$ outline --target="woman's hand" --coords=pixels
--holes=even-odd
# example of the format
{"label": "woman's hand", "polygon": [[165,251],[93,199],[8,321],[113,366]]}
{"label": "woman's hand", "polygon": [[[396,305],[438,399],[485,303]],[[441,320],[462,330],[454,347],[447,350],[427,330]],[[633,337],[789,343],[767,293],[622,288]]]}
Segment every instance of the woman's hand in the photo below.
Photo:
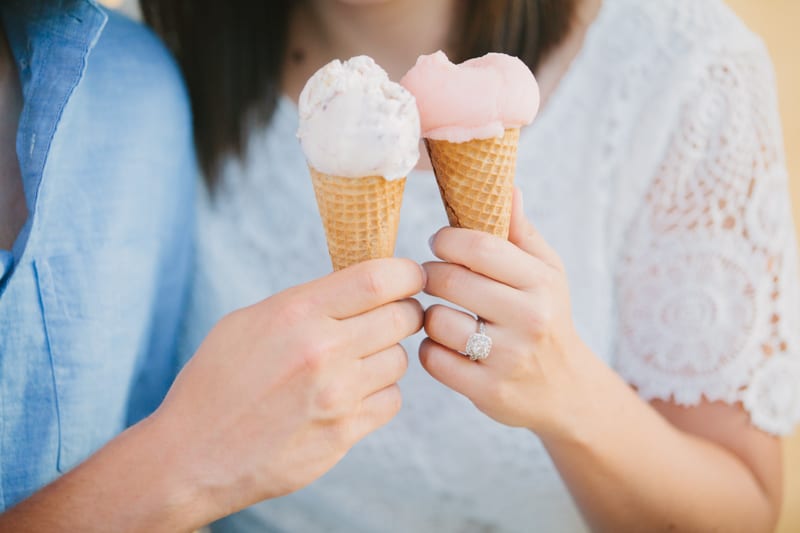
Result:
{"label": "woman's hand", "polygon": [[175,450],[169,467],[187,473],[189,483],[204,489],[205,503],[213,509],[211,519],[233,512],[257,501],[286,494],[309,484],[331,468],[358,440],[389,421],[400,410],[401,396],[396,384],[407,368],[407,355],[398,342],[422,328],[423,313],[418,301],[408,298],[422,290],[425,276],[418,264],[406,260],[388,259],[366,262],[280,294],[227,316],[215,327],[179,376],[152,421],[167,436],[164,445]]}
{"label": "woman's hand", "polygon": [[424,264],[428,280],[424,291],[453,303],[474,313],[486,322],[486,333],[494,341],[488,359],[474,362],[463,355],[468,337],[478,329],[475,316],[442,305],[435,305],[426,311],[424,327],[428,337],[420,347],[421,363],[433,377],[471,399],[480,410],[503,424],[528,428],[538,432],[550,431],[560,420],[562,408],[566,409],[567,402],[574,401],[577,360],[586,359],[587,350],[578,337],[572,322],[567,278],[561,260],[523,216],[520,193],[516,190],[510,232],[508,241],[477,231],[447,227],[439,231],[430,241],[434,254],[445,261]]}

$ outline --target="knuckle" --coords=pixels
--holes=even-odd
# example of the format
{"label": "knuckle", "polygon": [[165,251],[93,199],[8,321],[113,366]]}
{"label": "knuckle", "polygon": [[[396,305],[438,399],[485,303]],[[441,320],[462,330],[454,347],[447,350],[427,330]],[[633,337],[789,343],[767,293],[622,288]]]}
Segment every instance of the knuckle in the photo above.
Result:
{"label": "knuckle", "polygon": [[563,260],[560,254],[554,251],[550,255],[549,253],[548,262],[549,264],[556,274],[563,276],[566,274],[566,268],[564,264]]}
{"label": "knuckle", "polygon": [[318,374],[324,366],[327,359],[331,351],[330,341],[315,339],[305,341],[300,349],[300,361],[304,369],[311,374]]}
{"label": "knuckle", "polygon": [[506,388],[505,384],[501,381],[496,379],[491,381],[485,385],[486,393],[487,397],[493,399],[492,403],[498,403],[502,405],[504,400],[507,396]]}
{"label": "knuckle", "polygon": [[483,262],[492,260],[497,254],[497,250],[496,241],[488,234],[481,232],[472,236],[469,244],[470,248],[478,261]]}
{"label": "knuckle", "polygon": [[526,306],[522,311],[521,309],[522,316],[530,331],[535,337],[537,337],[544,333],[547,329],[551,319],[551,315],[548,310],[548,307],[543,305],[537,306]]}
{"label": "knuckle", "polygon": [[407,370],[409,362],[408,361],[408,356],[406,350],[402,346],[398,345],[397,349],[395,351],[395,364],[396,374],[398,377],[404,375]]}
{"label": "knuckle", "polygon": [[520,317],[526,325],[532,329],[535,329],[540,322],[540,315],[537,309],[530,305],[525,305],[520,307],[518,311]]}
{"label": "knuckle", "polygon": [[400,304],[394,304],[389,309],[389,325],[392,331],[403,335],[409,327],[409,312],[407,306]]}
{"label": "knuckle", "polygon": [[362,279],[362,284],[363,288],[369,295],[374,297],[377,299],[382,300],[387,291],[387,284],[380,272],[374,269],[371,269],[366,271]]}
{"label": "knuckle", "polygon": [[403,402],[402,395],[398,386],[394,385],[387,390],[387,398],[385,410],[385,420],[389,420],[399,413],[402,407]]}
{"label": "knuckle", "polygon": [[521,345],[511,350],[509,354],[510,357],[508,374],[512,379],[527,376],[531,374],[531,360],[530,355]]}
{"label": "knuckle", "polygon": [[552,268],[548,268],[547,273],[545,278],[548,286],[552,287],[556,287],[561,283],[563,275],[561,271]]}
{"label": "knuckle", "polygon": [[306,349],[301,352],[299,360],[301,366],[305,372],[312,374],[318,374],[322,366],[323,360],[319,352],[315,351],[312,349]]}
{"label": "knuckle", "polygon": [[329,426],[327,429],[329,442],[333,445],[334,449],[344,449],[349,448],[353,440],[354,430],[354,426],[353,421],[347,418],[342,418]]}
{"label": "knuckle", "polygon": [[513,389],[510,385],[505,382],[499,382],[495,390],[495,397],[499,405],[504,406],[514,405],[514,398]]}
{"label": "knuckle", "polygon": [[320,389],[315,398],[315,406],[322,412],[328,414],[336,413],[342,407],[344,395],[342,389],[338,385],[330,384]]}
{"label": "knuckle", "polygon": [[312,306],[304,299],[294,298],[287,301],[281,308],[278,315],[285,326],[289,327],[293,327],[303,323],[307,320],[310,315],[310,310]]}
{"label": "knuckle", "polygon": [[456,266],[448,265],[444,270],[442,277],[442,288],[447,293],[451,293],[457,291],[464,281],[464,274],[462,270]]}

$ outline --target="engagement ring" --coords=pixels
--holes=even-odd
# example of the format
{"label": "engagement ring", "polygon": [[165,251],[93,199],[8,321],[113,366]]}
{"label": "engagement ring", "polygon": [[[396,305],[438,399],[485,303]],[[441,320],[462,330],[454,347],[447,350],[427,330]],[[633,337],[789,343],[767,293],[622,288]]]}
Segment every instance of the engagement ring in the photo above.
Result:
{"label": "engagement ring", "polygon": [[465,353],[472,361],[484,360],[489,356],[492,346],[492,339],[485,332],[485,324],[483,320],[479,318],[477,319],[478,331],[470,336],[466,345]]}

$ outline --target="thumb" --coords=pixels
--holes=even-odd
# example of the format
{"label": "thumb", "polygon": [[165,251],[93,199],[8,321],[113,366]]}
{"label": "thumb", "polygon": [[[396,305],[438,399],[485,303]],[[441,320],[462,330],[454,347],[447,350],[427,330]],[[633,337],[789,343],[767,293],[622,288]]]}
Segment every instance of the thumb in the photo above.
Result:
{"label": "thumb", "polygon": [[561,260],[557,253],[550,246],[539,232],[525,216],[522,192],[516,185],[513,192],[512,209],[509,233],[509,241],[524,251],[541,260],[547,264],[555,268],[561,269]]}

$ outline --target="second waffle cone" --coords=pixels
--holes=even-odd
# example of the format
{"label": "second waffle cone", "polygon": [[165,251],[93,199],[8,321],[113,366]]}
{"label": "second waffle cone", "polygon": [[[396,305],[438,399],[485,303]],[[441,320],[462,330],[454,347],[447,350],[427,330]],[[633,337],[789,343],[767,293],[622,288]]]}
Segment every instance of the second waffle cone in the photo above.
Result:
{"label": "second waffle cone", "polygon": [[451,226],[479,230],[504,238],[508,238],[519,135],[519,128],[508,128],[501,138],[477,139],[461,143],[453,143],[441,140],[424,139],[429,154],[449,222]]}

